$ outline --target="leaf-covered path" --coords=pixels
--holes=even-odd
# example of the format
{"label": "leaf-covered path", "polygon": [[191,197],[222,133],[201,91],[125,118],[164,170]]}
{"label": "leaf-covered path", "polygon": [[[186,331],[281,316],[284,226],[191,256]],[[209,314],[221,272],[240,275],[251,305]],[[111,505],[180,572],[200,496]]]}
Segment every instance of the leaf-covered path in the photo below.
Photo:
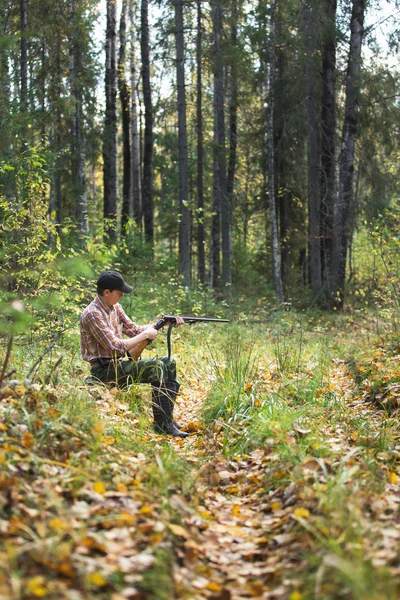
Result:
{"label": "leaf-covered path", "polygon": [[[318,445],[324,443],[326,458],[316,458],[308,454],[290,471],[290,467],[274,449],[282,440],[282,430],[278,420],[275,425],[277,435],[268,439],[264,447],[256,449],[247,455],[228,460],[223,457],[223,438],[228,430],[236,431],[228,424],[218,423],[200,443],[200,454],[213,458],[201,467],[196,485],[196,512],[181,499],[175,501],[185,526],[180,533],[184,544],[179,553],[180,563],[175,566],[175,580],[179,590],[192,589],[189,597],[236,600],[240,598],[291,599],[340,597],[340,582],[353,581],[362,598],[388,597],[390,586],[385,588],[386,566],[399,584],[400,578],[399,552],[400,528],[399,516],[400,496],[397,473],[388,467],[389,461],[400,452],[400,436],[391,440],[394,445],[392,453],[375,450],[385,432],[382,413],[364,397],[358,396],[351,373],[342,360],[332,364],[329,376],[329,391],[340,408],[341,420],[332,422],[329,413],[318,418]],[[314,436],[316,432],[292,421],[290,431],[283,434],[288,448],[295,455],[302,438]],[[185,442],[180,451],[195,464],[199,463],[198,445]],[[198,401],[186,399],[184,412],[193,423],[197,420]],[[370,489],[365,459],[374,461],[375,485]],[[346,542],[356,550],[356,561],[346,555]],[[335,487],[342,488],[337,496],[338,507],[329,494],[335,494]],[[378,580],[371,586],[369,567]],[[306,413],[302,419],[309,422],[314,416]],[[317,572],[312,573],[315,562],[320,562]],[[270,386],[271,392],[275,384],[272,376]],[[343,551],[337,551],[343,543]]]}
{"label": "leaf-covered path", "polygon": [[[116,599],[184,599],[237,600],[243,598],[298,600],[316,598],[395,599],[399,593],[400,570],[398,549],[400,540],[398,466],[400,439],[395,413],[390,416],[370,402],[370,381],[357,384],[347,362],[331,360],[322,380],[306,369],[285,374],[265,365],[246,386],[251,409],[242,420],[215,419],[207,425],[203,418],[206,392],[198,383],[198,376],[186,375],[186,386],[177,405],[176,416],[193,435],[184,440],[161,437],[151,432],[147,390],[131,397],[115,390],[96,389],[91,395],[79,384],[61,387],[12,385],[1,390],[0,527],[3,541],[0,551],[0,598],[15,600],[43,597],[56,600]],[[263,431],[262,443],[250,437],[253,432]]]}

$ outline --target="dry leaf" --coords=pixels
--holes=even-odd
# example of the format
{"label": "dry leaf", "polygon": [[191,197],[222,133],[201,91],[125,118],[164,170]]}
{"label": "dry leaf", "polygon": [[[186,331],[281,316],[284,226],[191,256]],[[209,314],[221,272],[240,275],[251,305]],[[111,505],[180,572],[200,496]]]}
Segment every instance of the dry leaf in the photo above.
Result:
{"label": "dry leaf", "polygon": [[183,527],[179,525],[169,523],[171,524],[168,524],[169,529],[171,530],[173,534],[179,537],[184,537],[182,538],[188,539],[190,536],[189,532]]}
{"label": "dry leaf", "polygon": [[22,442],[21,442],[23,446],[24,447],[28,449],[32,448],[34,445],[34,439],[33,435],[29,432],[25,432],[22,437]]}

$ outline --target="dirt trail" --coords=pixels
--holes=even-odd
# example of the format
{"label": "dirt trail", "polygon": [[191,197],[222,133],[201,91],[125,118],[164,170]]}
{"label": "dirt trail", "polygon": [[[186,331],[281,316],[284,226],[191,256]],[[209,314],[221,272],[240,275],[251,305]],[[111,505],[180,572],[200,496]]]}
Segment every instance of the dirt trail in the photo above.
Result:
{"label": "dirt trail", "polygon": [[[196,483],[196,489],[188,503],[182,496],[173,498],[174,506],[181,514],[186,533],[182,532],[182,545],[178,551],[179,563],[175,568],[174,577],[178,597],[195,599],[236,600],[247,598],[299,600],[308,597],[323,597],[321,589],[322,581],[318,575],[312,594],[303,592],[304,573],[310,568],[306,557],[315,551],[315,537],[308,529],[308,517],[319,513],[318,499],[310,491],[312,482],[324,487],[330,474],[343,469],[363,469],[359,444],[368,444],[368,440],[362,439],[353,424],[359,419],[369,423],[367,435],[375,441],[382,429],[382,413],[363,399],[355,395],[355,386],[347,366],[341,361],[333,362],[330,377],[330,389],[344,405],[343,421],[338,425],[323,424],[324,444],[329,453],[324,460],[308,457],[297,467],[296,475],[290,483],[290,473],[281,472],[274,448],[274,439],[268,440],[268,444],[237,460],[224,460],[217,427],[200,439],[195,435],[184,442],[173,442],[178,451],[196,466],[207,455],[210,459],[200,469]],[[394,575],[400,575],[396,562],[400,527],[397,516],[400,500],[399,486],[385,476],[385,463],[386,455],[383,451],[376,459],[385,479],[379,495],[371,491],[371,496],[359,490],[360,499],[357,503],[357,514],[366,538],[364,548],[366,560],[371,560],[375,568],[389,564]],[[201,406],[201,396],[194,392],[181,399],[176,411],[188,423],[197,423]],[[265,480],[277,482],[268,489],[264,488]]]}

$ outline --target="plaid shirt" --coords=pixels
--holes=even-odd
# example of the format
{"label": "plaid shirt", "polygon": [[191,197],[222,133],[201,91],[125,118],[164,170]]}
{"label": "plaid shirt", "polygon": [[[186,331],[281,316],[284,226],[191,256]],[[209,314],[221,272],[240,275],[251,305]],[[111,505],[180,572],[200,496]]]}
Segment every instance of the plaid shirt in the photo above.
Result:
{"label": "plaid shirt", "polygon": [[140,327],[130,320],[119,303],[109,307],[104,303],[98,294],[95,299],[86,307],[82,314],[80,321],[80,339],[81,351],[83,359],[90,362],[102,358],[113,358],[116,356],[124,356],[127,352],[127,348],[126,344],[122,338],[122,334],[133,337],[143,331],[146,327]]}

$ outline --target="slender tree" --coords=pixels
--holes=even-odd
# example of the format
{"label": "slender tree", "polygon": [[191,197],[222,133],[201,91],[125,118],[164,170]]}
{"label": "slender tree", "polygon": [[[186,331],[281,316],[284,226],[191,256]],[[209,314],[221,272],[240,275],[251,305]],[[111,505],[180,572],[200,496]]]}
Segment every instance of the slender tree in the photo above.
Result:
{"label": "slender tree", "polygon": [[196,49],[196,77],[196,90],[197,94],[196,99],[196,119],[197,141],[197,241],[198,263],[198,278],[201,283],[205,284],[205,252],[204,203],[203,170],[204,150],[204,146],[202,94],[202,17],[201,0],[197,0],[197,26]]}
{"label": "slender tree", "polygon": [[80,238],[87,236],[89,232],[88,209],[84,152],[82,130],[82,95],[80,81],[80,72],[82,71],[81,52],[79,40],[78,13],[80,8],[77,0],[71,0],[70,7],[70,21],[71,25],[70,44],[70,52],[71,56],[69,77],[72,96],[73,108],[71,140],[72,174],[73,194],[75,198],[75,216]]}
{"label": "slender tree", "polygon": [[137,90],[138,84],[138,79],[136,59],[136,42],[135,23],[134,4],[132,0],[129,3],[130,29],[130,37],[131,41],[130,52],[131,84],[131,149],[132,165],[131,169],[132,179],[131,187],[132,191],[133,211],[133,217],[140,231],[142,225],[142,210],[141,187],[141,150],[138,120],[138,94]]}
{"label": "slender tree", "polygon": [[145,113],[144,118],[145,122],[144,135],[143,170],[142,197],[143,206],[144,228],[145,237],[146,241],[152,244],[154,236],[154,215],[153,202],[152,179],[153,143],[153,112],[150,79],[150,64],[149,41],[148,0],[142,0],[141,7],[141,46],[142,68],[143,98]]}
{"label": "slender tree", "polygon": [[27,134],[27,123],[28,101],[28,52],[27,13],[27,0],[20,0],[20,33],[21,37],[20,50],[20,110],[22,122],[21,135],[22,133],[22,150],[26,151],[28,147]]}
{"label": "slender tree", "polygon": [[106,52],[105,89],[105,95],[106,107],[103,146],[103,155],[104,205],[105,235],[107,243],[115,243],[117,239],[117,114],[116,107],[117,85],[116,58],[116,4],[115,0],[107,0]]}
{"label": "slender tree", "polygon": [[316,78],[317,66],[315,62],[317,56],[315,38],[315,17],[316,7],[313,0],[303,0],[303,7],[306,67],[306,101],[305,99],[307,118],[307,155],[308,187],[308,241],[310,277],[313,297],[317,299],[321,290],[321,247],[320,240],[321,236],[320,183],[320,160],[318,127],[319,123],[319,115],[316,88]]}
{"label": "slender tree", "polygon": [[322,73],[321,146],[321,181],[320,185],[321,201],[321,239],[323,288],[328,290],[330,286],[329,277],[329,267],[331,260],[334,211],[334,206],[336,191],[336,131],[337,127],[336,118],[336,14],[337,0],[324,0],[324,37],[322,47]]}
{"label": "slender tree", "polygon": [[[11,163],[12,158],[11,151],[10,119],[11,99],[11,86],[9,64],[9,53],[3,46],[0,50],[0,138],[2,141],[0,151],[0,155],[7,163]],[[0,20],[1,31],[4,38],[9,35],[10,15],[10,2],[8,1],[4,8],[4,13]],[[9,192],[6,185],[4,190],[6,194]]]}
{"label": "slender tree", "polygon": [[186,121],[185,69],[184,60],[183,8],[183,0],[174,0],[175,14],[176,65],[177,81],[177,96],[178,130],[179,170],[179,210],[180,214],[179,233],[179,248],[180,272],[185,286],[189,288],[191,271],[190,266],[190,230],[188,176],[187,126]]}
{"label": "slender tree", "polygon": [[349,235],[349,220],[352,206],[355,152],[355,147],[358,125],[358,106],[360,87],[361,52],[364,28],[365,0],[352,0],[352,11],[350,27],[350,45],[347,70],[345,110],[342,134],[341,147],[338,197],[335,206],[334,234],[333,241],[331,270],[330,274],[331,284],[331,302],[337,306],[342,307],[344,299],[347,254]]}
{"label": "slender tree", "polygon": [[126,29],[127,7],[127,0],[123,0],[120,18],[120,45],[118,63],[118,85],[121,105],[122,123],[123,151],[123,193],[121,217],[121,225],[124,231],[127,223],[133,216],[133,205],[131,189],[132,180],[131,165],[131,133],[130,128],[131,124],[130,105],[130,91],[127,83],[125,74],[126,52]]}
{"label": "slender tree", "polygon": [[212,233],[211,262],[211,280],[213,288],[218,288],[220,284],[220,240],[222,227],[222,256],[223,260],[222,271],[222,281],[223,285],[229,284],[231,280],[230,263],[230,213],[227,194],[226,179],[225,134],[225,115],[224,104],[225,100],[224,87],[224,76],[222,48],[223,20],[223,14],[221,2],[213,2],[212,7],[214,52],[214,96],[213,100],[214,118],[213,172],[213,210]]}
{"label": "slender tree", "polygon": [[265,185],[268,189],[269,209],[271,228],[271,240],[272,254],[273,276],[275,290],[279,303],[284,301],[281,271],[281,265],[279,241],[275,183],[275,151],[274,128],[274,111],[275,99],[274,95],[275,83],[275,16],[276,0],[271,0],[270,5],[269,28],[269,51],[267,75],[267,135],[266,144],[268,149],[267,153],[268,159],[268,180]]}
{"label": "slender tree", "polygon": [[228,272],[224,274],[223,269],[223,283],[231,283],[232,242],[231,238],[233,201],[235,177],[237,157],[237,123],[238,101],[237,55],[238,35],[238,0],[232,0],[231,8],[230,23],[231,34],[230,71],[229,77],[230,83],[229,116],[229,153],[227,179],[227,199],[229,215],[228,219],[227,254]]}

